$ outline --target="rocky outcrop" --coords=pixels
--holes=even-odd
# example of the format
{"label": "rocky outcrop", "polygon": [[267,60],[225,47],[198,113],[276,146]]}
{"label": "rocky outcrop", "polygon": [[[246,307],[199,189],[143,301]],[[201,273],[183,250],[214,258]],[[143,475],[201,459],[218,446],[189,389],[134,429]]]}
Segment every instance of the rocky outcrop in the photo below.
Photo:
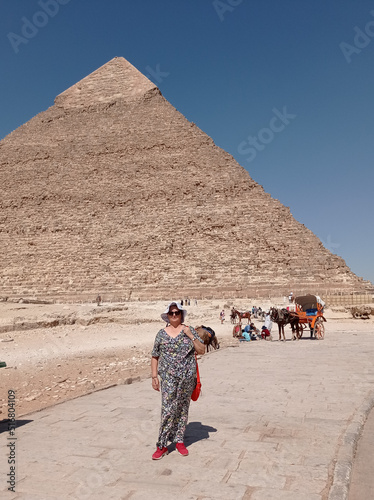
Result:
{"label": "rocky outcrop", "polygon": [[64,299],[94,297],[98,292],[108,297],[153,299],[174,296],[245,296],[253,293],[266,295],[275,289],[284,294],[290,287],[311,293],[333,288],[355,290],[368,285],[352,273],[341,258],[330,253],[313,233],[293,218],[289,209],[265,192],[231,156],[213,143],[212,139],[187,120],[166,100],[152,83],[123,58],[115,58],[56,98],[54,106],[36,116],[0,142],[0,231],[3,253],[0,266],[2,296]]}

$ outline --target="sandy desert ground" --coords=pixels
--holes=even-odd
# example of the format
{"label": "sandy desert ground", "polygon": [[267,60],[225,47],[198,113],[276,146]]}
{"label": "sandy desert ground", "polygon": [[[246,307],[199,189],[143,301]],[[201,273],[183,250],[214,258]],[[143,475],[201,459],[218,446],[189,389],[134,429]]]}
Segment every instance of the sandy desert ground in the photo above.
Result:
{"label": "sandy desert ground", "polygon": [[[7,302],[0,302],[0,361],[6,361],[8,367],[0,369],[0,420],[7,417],[7,394],[10,389],[17,391],[17,417],[98,390],[117,384],[128,384],[150,376],[150,354],[156,333],[164,324],[159,316],[166,306],[166,301],[128,302],[120,304],[105,303],[99,307],[94,304],[35,304]],[[285,298],[257,301],[248,299],[199,301],[197,305],[186,306],[188,313],[186,323],[196,327],[202,324],[212,327],[216,333],[222,348],[239,343],[232,336],[232,326],[229,320],[229,309],[233,304],[240,310],[244,311],[256,305],[266,309],[271,305],[286,306]],[[374,320],[356,320],[343,308],[326,308],[325,315],[327,319],[326,336],[331,329],[346,332],[360,328],[373,331]],[[226,313],[226,321],[222,326],[218,314],[223,307]],[[275,324],[272,330],[274,341],[278,339],[277,328]],[[286,329],[286,336],[291,342],[291,331],[289,325]],[[262,326],[262,320],[253,320],[258,328]]]}

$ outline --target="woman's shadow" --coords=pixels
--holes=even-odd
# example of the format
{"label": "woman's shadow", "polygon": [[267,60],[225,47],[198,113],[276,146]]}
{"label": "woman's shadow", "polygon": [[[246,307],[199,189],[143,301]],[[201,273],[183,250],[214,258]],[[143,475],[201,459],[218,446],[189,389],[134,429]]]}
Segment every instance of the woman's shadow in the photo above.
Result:
{"label": "woman's shadow", "polygon": [[189,422],[186,428],[185,437],[184,441],[186,446],[188,446],[198,441],[205,439],[209,439],[209,433],[213,432],[217,432],[216,428],[206,425],[204,425],[200,422]]}

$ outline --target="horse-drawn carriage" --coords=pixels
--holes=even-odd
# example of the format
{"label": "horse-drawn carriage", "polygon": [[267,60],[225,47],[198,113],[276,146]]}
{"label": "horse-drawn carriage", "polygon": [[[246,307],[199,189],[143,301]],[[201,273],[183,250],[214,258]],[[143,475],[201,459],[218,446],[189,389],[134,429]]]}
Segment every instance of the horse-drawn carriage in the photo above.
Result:
{"label": "horse-drawn carriage", "polygon": [[323,339],[325,334],[325,328],[324,323],[326,320],[323,314],[325,304],[319,296],[309,294],[304,296],[299,296],[295,298],[295,312],[299,319],[298,323],[299,329],[299,339],[302,335],[303,331],[307,328],[309,328],[311,338],[313,335],[318,339]]}
{"label": "horse-drawn carriage", "polygon": [[323,311],[325,303],[321,300],[319,296],[309,295],[296,297],[294,300],[295,304],[294,311],[292,306],[285,308],[279,309],[272,307],[270,310],[270,319],[278,325],[280,341],[283,335],[283,340],[285,340],[284,326],[288,324],[292,327],[292,340],[300,339],[305,329],[309,327],[311,339],[313,335],[318,339],[324,339],[325,331],[324,323],[326,320],[323,315]]}

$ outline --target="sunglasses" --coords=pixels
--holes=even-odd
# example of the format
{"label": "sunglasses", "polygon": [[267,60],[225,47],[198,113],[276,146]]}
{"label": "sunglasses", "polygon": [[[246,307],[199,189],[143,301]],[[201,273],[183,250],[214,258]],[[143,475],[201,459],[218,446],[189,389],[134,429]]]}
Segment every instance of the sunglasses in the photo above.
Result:
{"label": "sunglasses", "polygon": [[168,314],[170,316],[179,316],[181,313],[181,311],[179,310],[175,311],[169,311]]}

